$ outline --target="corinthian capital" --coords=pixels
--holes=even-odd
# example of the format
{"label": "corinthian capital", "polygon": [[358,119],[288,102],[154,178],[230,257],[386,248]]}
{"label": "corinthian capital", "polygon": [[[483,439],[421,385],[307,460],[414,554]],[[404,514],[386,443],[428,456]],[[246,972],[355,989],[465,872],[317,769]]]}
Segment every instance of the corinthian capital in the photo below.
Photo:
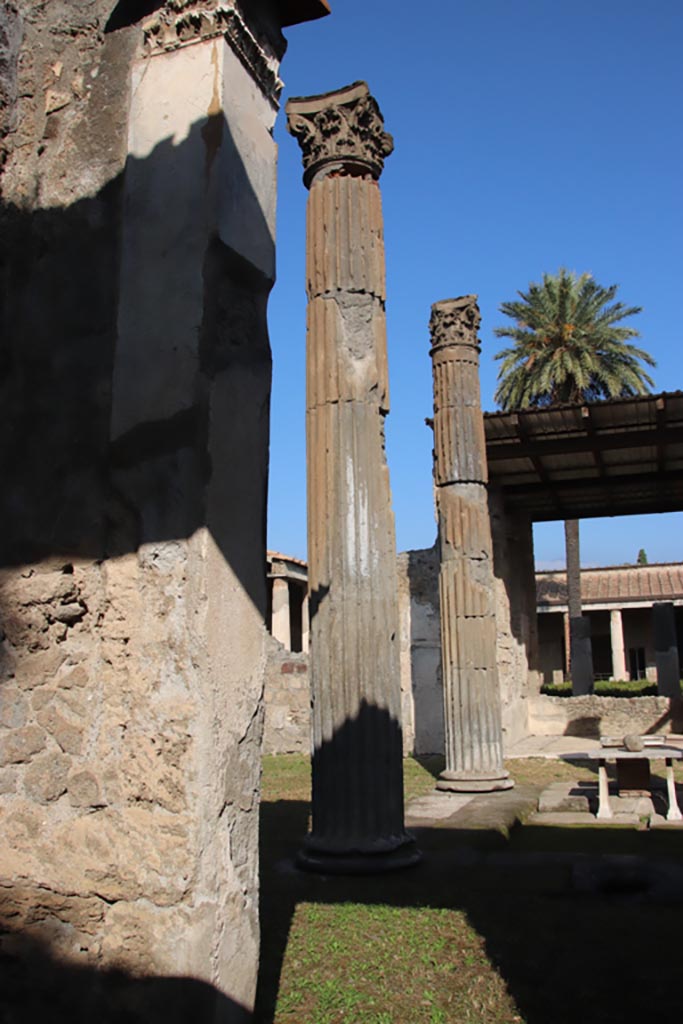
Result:
{"label": "corinthian capital", "polygon": [[481,318],[476,295],[467,295],[458,298],[443,300],[433,304],[429,325],[432,345],[433,349],[445,347],[452,345],[470,345],[478,348],[478,341],[477,332],[480,324]]}
{"label": "corinthian capital", "polygon": [[349,174],[370,174],[377,180],[382,173],[385,158],[393,151],[393,137],[384,130],[384,122],[376,101],[370,94],[366,82],[357,82],[352,85],[333,92],[311,97],[291,98],[286,105],[288,130],[298,141],[302,150],[304,170],[304,184],[309,187],[315,176],[321,170],[331,171],[336,170]]}

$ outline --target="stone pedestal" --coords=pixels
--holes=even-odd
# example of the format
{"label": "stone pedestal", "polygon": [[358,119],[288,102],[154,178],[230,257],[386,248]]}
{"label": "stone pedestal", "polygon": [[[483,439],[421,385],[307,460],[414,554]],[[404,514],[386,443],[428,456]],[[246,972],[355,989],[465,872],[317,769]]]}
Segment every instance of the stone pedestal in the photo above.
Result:
{"label": "stone pedestal", "polygon": [[385,277],[381,199],[377,181],[393,143],[384,130],[380,110],[363,82],[336,92],[287,103],[288,128],[303,148],[304,181],[310,190],[307,215],[307,292],[308,296],[307,371],[308,546],[311,635],[310,664],[313,742],[312,829],[299,856],[300,867],[326,873],[376,872],[415,863],[419,854],[404,827],[396,563],[388,471],[385,459],[383,421],[388,409],[385,321]]}
{"label": "stone pedestal", "polygon": [[439,575],[446,767],[437,784],[437,789],[476,792],[511,788],[513,784],[503,766],[500,694],[496,660],[496,630],[491,532],[488,507],[485,442],[478,373],[479,349],[477,334],[480,318],[475,295],[435,303],[430,320],[434,391],[434,470],[438,516],[441,564]]}
{"label": "stone pedestal", "polygon": [[658,693],[662,696],[674,698],[680,698],[680,667],[675,618],[675,608],[672,602],[653,603],[652,611],[656,669],[657,673],[657,685]]}

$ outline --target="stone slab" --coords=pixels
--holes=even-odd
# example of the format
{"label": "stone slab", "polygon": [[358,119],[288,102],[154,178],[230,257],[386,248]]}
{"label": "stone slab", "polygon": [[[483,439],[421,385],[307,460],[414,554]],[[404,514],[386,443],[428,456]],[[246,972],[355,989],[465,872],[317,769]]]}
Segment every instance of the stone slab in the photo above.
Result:
{"label": "stone slab", "polygon": [[560,827],[573,826],[581,826],[594,827],[596,823],[595,815],[587,811],[583,812],[577,811],[565,811],[543,812],[538,811],[531,814],[527,821],[528,825],[545,826],[556,826]]}
{"label": "stone slab", "polygon": [[592,784],[584,786],[570,782],[559,782],[552,784],[543,790],[539,798],[538,811],[542,813],[565,812],[578,812],[582,813],[591,811],[590,801],[597,802],[597,788]]}
{"label": "stone slab", "polygon": [[422,797],[412,800],[409,804],[406,811],[406,820],[409,827],[420,827],[431,821],[448,819],[474,800],[476,796],[469,794],[459,794],[445,791],[432,793]]}

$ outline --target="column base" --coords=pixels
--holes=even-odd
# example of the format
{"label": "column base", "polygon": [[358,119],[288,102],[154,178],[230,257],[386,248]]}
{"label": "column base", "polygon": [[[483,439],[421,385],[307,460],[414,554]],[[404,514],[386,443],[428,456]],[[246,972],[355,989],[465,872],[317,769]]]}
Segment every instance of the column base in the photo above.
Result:
{"label": "column base", "polygon": [[422,855],[411,835],[407,834],[401,844],[391,849],[368,850],[350,849],[346,851],[320,849],[306,843],[296,856],[295,864],[299,869],[310,872],[333,875],[354,875],[375,874],[412,867],[420,862]]}
{"label": "column base", "polygon": [[493,773],[469,773],[458,771],[454,772],[445,770],[440,775],[436,785],[438,791],[471,793],[501,791],[510,789],[514,787],[514,781],[509,777],[509,773],[504,770]]}

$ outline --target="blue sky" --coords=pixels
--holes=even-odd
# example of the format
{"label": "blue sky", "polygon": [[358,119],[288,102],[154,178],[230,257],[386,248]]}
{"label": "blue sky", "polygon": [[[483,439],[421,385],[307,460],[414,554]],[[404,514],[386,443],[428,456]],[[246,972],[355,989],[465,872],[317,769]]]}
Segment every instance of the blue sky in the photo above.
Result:
{"label": "blue sky", "polygon": [[[387,316],[391,397],[387,442],[399,550],[431,545],[435,536],[431,472],[431,435],[423,420],[432,413],[428,323],[431,303],[455,295],[478,293],[482,317],[481,383],[483,408],[492,411],[497,369],[493,356],[502,346],[492,329],[505,322],[497,307],[549,270],[590,271],[601,285],[619,284],[619,299],[644,310],[632,323],[641,331],[640,344],[656,358],[655,390],[683,389],[679,318],[683,260],[683,139],[679,124],[683,93],[683,5],[677,0],[658,0],[650,4],[628,0],[581,0],[563,8],[551,0],[424,0],[418,5],[392,0],[333,0],[329,18],[288,29],[289,46],[282,68],[286,97],[324,92],[364,78],[377,99],[396,146],[382,177],[387,263]],[[269,319],[274,361],[268,546],[306,557],[304,390],[305,376],[305,192],[298,144],[286,133],[283,109],[274,131],[279,144],[278,279],[270,300]],[[616,564],[633,560],[643,546],[651,562],[683,559],[683,512],[675,515],[583,521],[582,563]],[[537,562],[547,565],[563,560],[562,523],[538,525],[535,532]]]}

